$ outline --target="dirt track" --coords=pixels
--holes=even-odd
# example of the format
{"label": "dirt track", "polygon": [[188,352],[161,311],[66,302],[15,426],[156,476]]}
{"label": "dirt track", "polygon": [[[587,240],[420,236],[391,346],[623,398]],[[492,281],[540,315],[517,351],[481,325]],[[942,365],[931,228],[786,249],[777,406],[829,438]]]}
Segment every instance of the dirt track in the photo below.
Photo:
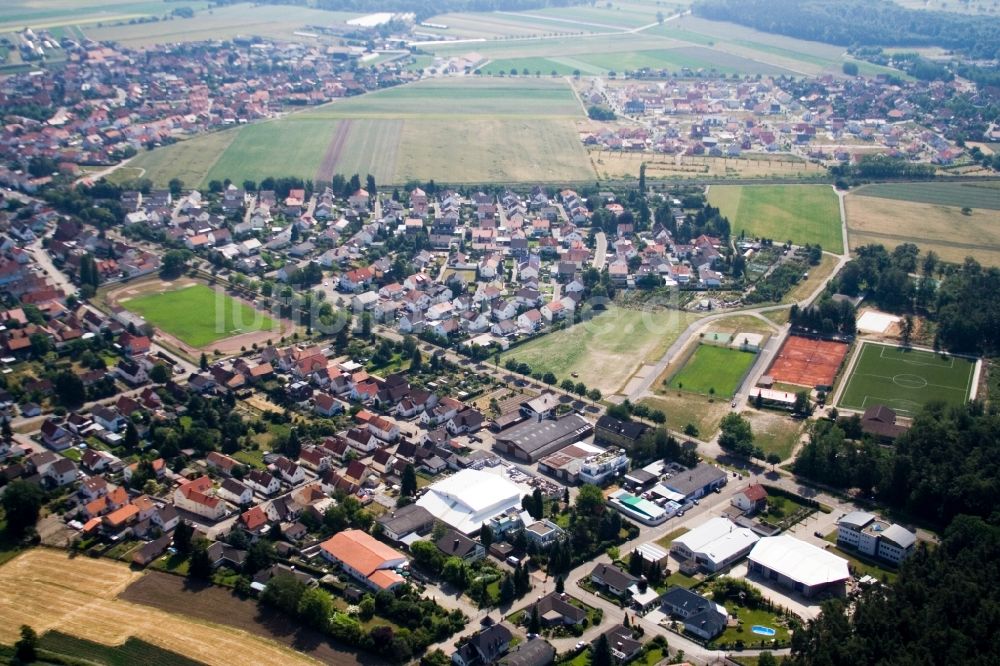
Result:
{"label": "dirt track", "polygon": [[326,151],[322,162],[317,172],[316,181],[325,182],[331,181],[336,171],[336,166],[339,161],[342,152],[347,139],[350,133],[352,121],[348,119],[339,120],[336,131],[329,144]]}
{"label": "dirt track", "polygon": [[[40,634],[51,629],[108,645],[121,645],[130,635],[210,665],[248,664],[282,666],[288,664],[316,664],[316,660],[261,636],[262,632],[243,630],[235,626],[222,626],[229,616],[225,607],[215,607],[201,597],[188,598],[183,609],[186,617],[117,599],[118,595],[143,575],[121,563],[82,556],[71,558],[63,551],[36,547],[0,567],[0,643],[13,644],[18,638],[20,625],[29,624]],[[355,664],[346,653],[341,659],[326,663]]]}

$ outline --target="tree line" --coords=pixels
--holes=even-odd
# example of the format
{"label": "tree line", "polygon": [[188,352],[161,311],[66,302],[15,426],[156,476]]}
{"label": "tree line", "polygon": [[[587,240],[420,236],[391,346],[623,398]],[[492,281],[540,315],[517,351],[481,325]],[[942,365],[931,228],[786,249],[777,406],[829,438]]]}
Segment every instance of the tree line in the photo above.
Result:
{"label": "tree line", "polygon": [[883,0],[701,0],[692,5],[693,14],[707,19],[734,22],[766,32],[781,34],[802,39],[846,46],[859,45],[902,46],[913,47],[940,46],[977,58],[992,59],[1000,56],[1000,18],[984,15],[969,15],[938,11],[914,10]]}
{"label": "tree line", "polygon": [[975,664],[1000,663],[1000,645],[995,636],[997,612],[1000,607],[1000,587],[995,583],[1000,575],[1000,528],[995,514],[990,520],[966,516],[958,517],[946,531],[940,546],[932,549],[922,545],[903,565],[895,583],[867,587],[853,603],[840,599],[824,602],[821,615],[793,635],[789,666],[878,664],[886,666],[910,666],[914,664]]}
{"label": "tree line", "polygon": [[929,252],[921,258],[917,246],[907,242],[889,252],[883,245],[868,245],[857,248],[857,258],[846,264],[833,284],[838,292],[852,296],[862,295],[882,309],[897,313],[923,315],[937,324],[934,341],[934,346],[960,353],[996,353],[1000,348],[1000,269],[984,267],[969,257],[960,267],[942,263],[934,252]]}
{"label": "tree line", "polygon": [[865,494],[874,494],[877,499],[914,517],[934,524],[945,525],[961,513],[988,518],[995,513],[995,499],[1000,491],[1000,415],[986,411],[979,402],[955,407],[936,402],[928,404],[914,419],[911,428],[899,437],[893,447],[883,447],[862,435],[859,422],[853,419],[821,420],[813,424],[810,440],[799,453],[793,468],[796,474],[839,488],[856,488]]}

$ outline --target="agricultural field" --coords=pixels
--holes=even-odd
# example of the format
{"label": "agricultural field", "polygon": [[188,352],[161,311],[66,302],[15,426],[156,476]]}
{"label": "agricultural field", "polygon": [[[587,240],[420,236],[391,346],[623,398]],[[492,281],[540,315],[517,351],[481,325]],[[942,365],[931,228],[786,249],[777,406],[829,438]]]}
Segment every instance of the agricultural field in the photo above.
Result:
{"label": "agricultural field", "polygon": [[799,178],[805,181],[815,177],[826,177],[827,171],[819,165],[787,156],[762,155],[758,156],[748,154],[739,158],[688,156],[670,156],[645,152],[632,152],[589,149],[588,154],[595,170],[601,178],[610,179],[636,177],[641,165],[645,162],[647,180],[666,179],[682,180],[687,179],[704,180],[708,179],[769,178]]}
{"label": "agricultural field", "polygon": [[932,204],[959,208],[964,207],[1000,210],[1000,182],[994,181],[978,182],[935,182],[913,183],[881,183],[868,185],[855,190],[851,193],[858,196],[883,198],[911,202]]}
{"label": "agricultural field", "polygon": [[572,182],[595,178],[573,122],[584,113],[571,88],[561,79],[478,80],[470,79],[430,80],[350,98],[274,120],[199,138],[138,156],[128,166],[145,169],[145,175],[161,186],[175,176],[194,186],[205,186],[210,179],[260,180],[267,176],[294,175],[309,179],[329,180],[335,174],[372,173],[380,184],[400,184],[412,179],[434,178],[440,182]]}
{"label": "agricultural field", "polygon": [[116,170],[112,176],[121,171],[129,178],[147,177],[151,179],[155,186],[165,188],[171,179],[178,178],[190,187],[197,187],[207,183],[207,175],[216,161],[237,137],[241,130],[235,128],[203,135],[150,151],[141,152],[131,159],[126,167]]}
{"label": "agricultural field", "polygon": [[[132,24],[125,17],[116,21],[105,20],[101,27],[84,27],[83,31],[88,38],[100,41],[114,41],[130,47],[138,48],[165,43],[228,39],[238,36],[255,36],[277,39],[293,39],[295,32],[306,30],[311,25],[327,25],[344,21],[360,15],[356,13],[334,12],[298,7],[293,10],[279,5],[255,5],[247,3],[207,9],[197,12],[194,18]],[[165,14],[173,6],[160,4]],[[209,3],[194,3],[204,6]]]}
{"label": "agricultural field", "polygon": [[430,80],[385,89],[363,95],[339,100],[299,114],[303,118],[341,119],[346,118],[433,119],[525,117],[529,118],[560,117],[581,118],[582,110],[573,92],[565,82],[531,78],[505,80],[470,78],[466,79],[453,78]]}
{"label": "agricultural field", "polygon": [[127,666],[131,664],[183,666],[199,666],[201,662],[189,659],[178,653],[163,649],[135,638],[129,638],[120,646],[108,646],[82,639],[57,631],[50,631],[40,638],[39,647],[48,652],[71,657],[75,659],[85,659],[91,663],[113,666]]}
{"label": "agricultural field", "polygon": [[[742,73],[768,75],[792,75],[792,71],[765,63],[697,45],[676,44],[671,48],[663,48],[635,51],[629,49],[626,41],[622,41],[617,50],[587,55],[562,55],[549,57],[499,58],[479,68],[483,74],[506,75],[513,69],[522,74],[525,69],[531,74],[549,75],[553,70],[562,76],[578,72],[585,75],[605,75],[612,71],[617,73],[644,68],[661,69],[676,71],[686,68],[693,70],[712,70],[724,74]],[[665,42],[660,46],[672,46]]]}
{"label": "agricultural field", "polygon": [[[222,290],[195,283],[180,288],[132,296],[119,297],[118,302],[129,310],[141,315],[151,324],[192,347],[200,348],[222,339],[247,332],[276,330],[275,320],[244,303],[225,294]],[[169,289],[169,283],[162,286]]]}
{"label": "agricultural field", "polygon": [[336,121],[293,116],[289,119],[255,123],[242,128],[229,145],[218,157],[212,165],[203,181],[228,179],[241,184],[245,179],[262,180],[269,176],[296,176],[305,179],[313,179],[325,155],[328,137],[335,133]]}
{"label": "agricultural field", "polygon": [[730,397],[735,394],[744,376],[756,358],[755,354],[707,344],[700,344],[681,369],[671,378],[668,387],[702,394]]}
{"label": "agricultural field", "polygon": [[[871,243],[879,243],[891,248],[906,242],[916,243],[924,253],[933,250],[945,261],[960,263],[970,256],[987,265],[1000,267],[1000,189],[968,186],[956,183],[947,183],[948,188],[920,189],[927,185],[914,186],[911,201],[904,198],[909,184],[868,186],[844,198],[850,245],[854,248]],[[885,192],[893,197],[872,196],[871,192]],[[965,215],[961,207],[968,205],[973,209]],[[939,202],[921,202],[934,197]]]}
{"label": "agricultural field", "polygon": [[[223,666],[234,663],[248,663],[278,666],[288,664],[316,664],[312,659],[251,632],[215,624],[213,620],[194,620],[116,598],[130,585],[144,575],[126,565],[108,560],[83,557],[70,558],[64,551],[35,547],[0,567],[0,643],[11,645],[19,638],[19,625],[29,624],[41,635],[51,630],[71,631],[75,637],[109,646],[120,646],[132,637],[166,650],[179,650],[185,658],[206,664]],[[183,644],[178,642],[178,636],[184,636]]]}
{"label": "agricultural field", "polygon": [[969,399],[976,362],[970,359],[922,350],[894,347],[869,342],[863,343],[857,351],[837,405],[842,408],[861,411],[874,404],[883,404],[897,411],[901,416],[910,417],[917,413],[922,406],[931,401],[941,401],[951,404],[962,404]]}
{"label": "agricultural field", "polygon": [[[0,7],[0,33],[30,27],[36,30],[45,29],[53,30],[67,26],[92,25],[99,23],[125,22],[136,19],[152,17],[167,17],[174,7],[157,0],[46,0],[42,2],[35,0],[5,0]],[[193,0],[183,4],[198,12],[211,4],[206,0]]]}
{"label": "agricultural field", "polygon": [[489,13],[455,13],[441,14],[427,19],[427,23],[448,26],[444,29],[426,26],[419,26],[414,30],[421,34],[440,36],[441,38],[484,39],[495,39],[507,37],[525,38],[559,34],[589,33],[599,31],[598,27],[555,20],[546,20],[525,14],[501,12]]}
{"label": "agricultural field", "polygon": [[600,313],[588,321],[541,336],[504,353],[501,358],[501,364],[510,358],[529,364],[533,371],[552,372],[561,380],[577,372],[577,380],[608,395],[618,392],[641,365],[658,361],[677,337],[701,315],[673,310],[645,311],[612,306],[609,310]]}
{"label": "agricultural field", "polygon": [[820,244],[824,250],[836,253],[844,252],[838,200],[831,187],[823,185],[778,185],[774,186],[711,186],[708,197],[710,204],[718,207],[731,222],[733,236],[745,232],[748,236],[770,238],[777,242],[791,241],[796,244]]}

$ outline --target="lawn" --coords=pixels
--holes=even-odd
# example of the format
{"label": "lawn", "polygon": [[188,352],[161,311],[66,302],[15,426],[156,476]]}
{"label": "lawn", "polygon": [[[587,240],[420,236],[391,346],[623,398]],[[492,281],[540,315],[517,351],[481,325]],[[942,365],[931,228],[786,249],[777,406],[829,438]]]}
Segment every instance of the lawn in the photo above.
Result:
{"label": "lawn", "polygon": [[130,664],[142,664],[150,666],[199,666],[202,662],[195,661],[175,652],[169,651],[135,638],[130,638],[120,645],[114,646],[105,645],[65,634],[58,631],[49,631],[40,637],[39,648],[47,652],[66,656],[78,660],[84,659],[88,662],[110,666],[126,666]]}
{"label": "lawn", "polygon": [[876,579],[890,583],[894,582],[898,574],[896,571],[883,566],[851,549],[845,549],[837,545],[836,532],[835,530],[824,538],[834,545],[827,547],[828,551],[848,561],[850,569],[857,576],[869,575]]}
{"label": "lawn", "polygon": [[193,347],[202,347],[235,334],[276,328],[276,322],[266,315],[218,290],[198,283],[181,289],[133,297],[121,302],[126,308],[141,315],[150,323]]}
{"label": "lawn", "polygon": [[963,404],[969,398],[975,363],[969,359],[921,350],[909,350],[872,343],[863,343],[857,353],[857,358],[838,403],[839,407],[861,411],[874,404],[883,404],[895,410],[902,416],[912,416],[926,403],[937,400],[952,404]]}
{"label": "lawn", "polygon": [[680,527],[665,535],[656,541],[656,543],[664,548],[669,549],[674,540],[682,536],[690,531],[688,527]]}
{"label": "lawn", "polygon": [[[941,183],[944,187],[930,189],[931,183],[921,184],[919,189],[911,184],[888,184],[867,186],[847,196],[845,200],[846,214],[852,249],[870,243],[879,243],[891,248],[905,242],[916,243],[924,253],[932,250],[946,261],[961,264],[968,255],[987,265],[1000,265],[1000,189],[953,183]],[[967,214],[962,212],[963,205],[973,209]],[[908,193],[913,195],[912,201],[903,198]],[[881,193],[893,196],[877,196]]]}
{"label": "lawn", "polygon": [[743,414],[750,421],[754,436],[754,443],[760,446],[766,454],[775,453],[783,460],[788,460],[800,438],[804,427],[804,422],[790,417],[786,412],[764,411],[750,411]]}
{"label": "lawn", "polygon": [[612,305],[609,309],[586,321],[563,330],[543,335],[501,355],[501,364],[510,358],[529,364],[533,371],[552,372],[561,380],[577,374],[574,379],[608,394],[620,391],[639,366],[658,361],[670,345],[691,322],[699,318],[699,314],[670,310],[646,311]]}
{"label": "lawn", "polygon": [[734,235],[744,232],[751,236],[769,238],[778,242],[789,240],[796,244],[819,244],[826,250],[836,253],[843,252],[843,245],[838,200],[831,187],[823,185],[770,185],[766,186],[711,186],[709,193],[709,203],[720,208],[723,215],[729,218]]}
{"label": "lawn", "polygon": [[[765,609],[753,610],[730,603],[725,606],[730,614],[736,616],[740,620],[740,625],[728,628],[712,641],[717,644],[732,643],[738,640],[742,641],[749,647],[751,643],[757,643],[774,639],[785,642],[789,640],[789,633],[787,628],[777,622],[777,618],[773,612]],[[767,626],[775,630],[775,634],[772,638],[753,633],[750,628],[755,625]]]}
{"label": "lawn", "polygon": [[669,387],[702,394],[729,397],[735,394],[743,378],[756,358],[756,354],[712,345],[700,344],[681,370],[670,379]]}
{"label": "lawn", "polygon": [[727,399],[715,398],[684,391],[669,390],[661,386],[653,386],[656,397],[643,398],[640,402],[653,409],[663,410],[667,417],[667,426],[674,430],[682,431],[689,423],[697,428],[699,439],[708,440],[717,432],[722,419],[730,410],[730,403]]}

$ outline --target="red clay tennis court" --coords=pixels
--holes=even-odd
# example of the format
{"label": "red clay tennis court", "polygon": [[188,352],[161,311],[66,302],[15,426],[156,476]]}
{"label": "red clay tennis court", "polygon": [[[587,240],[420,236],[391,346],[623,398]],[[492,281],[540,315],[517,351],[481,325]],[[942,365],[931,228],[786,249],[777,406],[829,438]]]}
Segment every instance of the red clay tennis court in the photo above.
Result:
{"label": "red clay tennis court", "polygon": [[777,382],[811,387],[832,385],[838,370],[848,350],[848,345],[844,343],[820,340],[796,336],[789,336],[776,357],[768,373]]}

